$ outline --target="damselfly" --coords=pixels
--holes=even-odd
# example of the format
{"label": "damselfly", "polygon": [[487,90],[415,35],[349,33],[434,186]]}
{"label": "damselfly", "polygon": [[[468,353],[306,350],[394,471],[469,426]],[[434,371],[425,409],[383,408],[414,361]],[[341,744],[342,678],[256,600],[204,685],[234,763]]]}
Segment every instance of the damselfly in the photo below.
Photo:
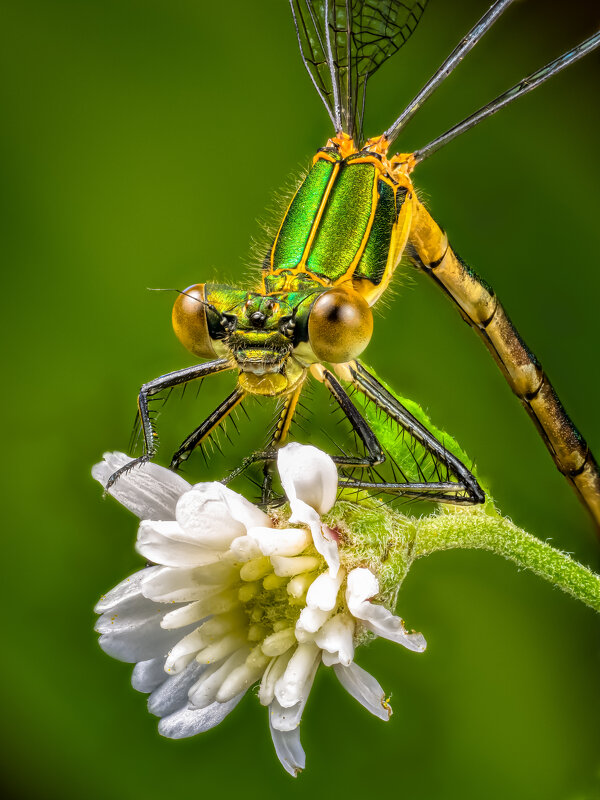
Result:
{"label": "damselfly", "polygon": [[[372,329],[371,306],[382,297],[403,254],[450,296],[465,320],[479,333],[539,430],[559,470],[567,477],[598,522],[600,518],[600,478],[595,460],[563,408],[541,367],[522,341],[491,289],[451,250],[447,238],[419,200],[410,176],[414,168],[437,149],[600,45],[599,33],[539,70],[430,143],[412,153],[388,156],[389,147],[418,109],[512,2],[500,0],[481,18],[392,125],[381,135],[364,141],[363,128],[367,80],[414,32],[427,2],[312,0],[290,0],[301,54],[314,85],[331,118],[335,134],[317,154],[307,176],[295,194],[264,261],[262,283],[253,292],[216,284],[197,284],[179,295],[173,314],[175,332],[190,351],[207,362],[163,376],[141,387],[139,407],[146,453],[126,466],[124,470],[155,456],[154,434],[148,409],[148,398],[164,389],[226,370],[237,371],[237,387],[183,443],[170,464],[176,469],[248,394],[283,398],[279,422],[267,448],[249,459],[269,462],[286,436],[308,373],[325,384],[346,415],[366,450],[365,456],[336,456],[337,463],[353,468],[368,468],[382,461],[385,455],[372,431],[348,395],[348,385],[369,398],[417,441],[444,468],[443,479],[421,481],[367,482],[360,478],[346,478],[345,485],[451,502],[480,502],[485,498],[472,473],[425,428],[356,360],[368,343]],[[267,472],[263,491],[267,497],[269,484]]]}

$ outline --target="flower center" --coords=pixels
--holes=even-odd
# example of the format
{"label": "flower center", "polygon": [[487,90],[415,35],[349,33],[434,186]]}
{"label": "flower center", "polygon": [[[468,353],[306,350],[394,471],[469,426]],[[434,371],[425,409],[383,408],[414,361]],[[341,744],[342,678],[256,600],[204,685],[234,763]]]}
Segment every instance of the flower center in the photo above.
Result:
{"label": "flower center", "polygon": [[248,619],[248,642],[260,642],[265,655],[277,655],[292,644],[294,638],[294,629],[306,600],[307,591],[316,578],[326,567],[324,560],[311,546],[300,555],[292,557],[259,557],[245,563],[240,570],[240,577],[242,584],[238,591],[238,598]]}

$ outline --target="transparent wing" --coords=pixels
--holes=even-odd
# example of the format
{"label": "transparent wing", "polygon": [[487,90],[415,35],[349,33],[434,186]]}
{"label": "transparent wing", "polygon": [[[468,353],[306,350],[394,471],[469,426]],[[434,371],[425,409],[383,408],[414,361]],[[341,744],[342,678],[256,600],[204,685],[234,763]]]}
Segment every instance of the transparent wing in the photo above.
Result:
{"label": "transparent wing", "polygon": [[336,129],[352,136],[358,143],[362,142],[362,130],[367,82],[370,76],[407,41],[415,29],[429,0],[290,0],[303,61]]}

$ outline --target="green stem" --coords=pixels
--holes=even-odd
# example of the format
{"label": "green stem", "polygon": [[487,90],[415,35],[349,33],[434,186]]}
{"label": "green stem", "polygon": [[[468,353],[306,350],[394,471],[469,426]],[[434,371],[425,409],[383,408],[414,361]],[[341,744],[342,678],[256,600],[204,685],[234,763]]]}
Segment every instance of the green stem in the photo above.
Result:
{"label": "green stem", "polygon": [[594,609],[600,612],[600,576],[596,574],[567,555],[524,531],[508,520],[487,509],[475,508],[466,508],[441,512],[421,519],[417,523],[414,543],[411,553],[411,561],[437,551],[454,548],[476,548],[489,550],[503,556],[528,569]]}

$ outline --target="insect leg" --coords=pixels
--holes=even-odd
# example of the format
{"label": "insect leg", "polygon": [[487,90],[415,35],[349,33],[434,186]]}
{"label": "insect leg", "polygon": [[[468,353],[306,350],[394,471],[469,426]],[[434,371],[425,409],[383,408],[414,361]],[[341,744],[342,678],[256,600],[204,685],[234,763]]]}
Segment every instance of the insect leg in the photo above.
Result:
{"label": "insect leg", "polygon": [[[368,456],[364,458],[347,456],[332,456],[333,461],[339,465],[367,467],[382,463],[385,457],[379,443],[367,423],[352,402],[337,379],[328,370],[322,370],[319,379],[324,383],[340,405],[368,452]],[[265,481],[263,485],[263,502],[267,502],[264,495],[269,493],[271,486],[269,466],[277,457],[277,448],[285,439],[289,430],[302,388],[302,384],[296,391],[288,396],[279,416],[275,430],[266,449],[252,454],[244,459],[238,468],[228,475],[223,482],[228,483],[246,470],[252,463],[264,462]]]}
{"label": "insect leg", "polygon": [[433,279],[436,283],[455,304],[464,320],[477,332],[496,361],[510,386],[535,424],[558,469],[573,486],[598,526],[600,526],[600,474],[597,463],[588,445],[569,417],[535,355],[528,349],[491,288],[453,252],[444,233],[435,222],[423,205],[417,202],[414,209],[413,223],[409,239],[410,256],[413,263]]}
{"label": "insect leg", "polygon": [[177,470],[181,465],[183,461],[187,460],[192,452],[233,410],[244,398],[247,394],[237,385],[235,390],[203,421],[201,425],[192,432],[184,441],[177,450],[173,456],[170,465],[171,470]]}
{"label": "insect leg", "polygon": [[444,447],[432,433],[407,410],[360,362],[354,361],[339,366],[336,370],[342,379],[346,380],[373,402],[389,417],[404,429],[452,474],[457,478],[458,482],[447,481],[414,483],[373,483],[345,480],[342,485],[357,488],[380,488],[387,492],[398,493],[408,496],[426,498],[428,494],[433,495],[432,499],[442,502],[475,504],[485,502],[485,494],[474,476],[460,460]]}
{"label": "insect leg", "polygon": [[141,387],[138,397],[138,410],[141,423],[144,441],[144,455],[126,464],[111,475],[107,482],[106,489],[110,488],[120,476],[124,474],[134,467],[145,463],[153,458],[156,452],[156,448],[154,442],[155,436],[149,412],[148,401],[151,396],[165,389],[186,383],[233,367],[227,359],[219,359],[179,370],[159,377]]}
{"label": "insect leg", "polygon": [[[278,416],[275,428],[267,446],[267,450],[273,450],[284,441],[287,437],[292,421],[304,384],[304,380],[302,380],[294,391],[285,397],[283,406]],[[272,485],[271,460],[265,459],[263,466],[262,503],[267,504],[272,498]]]}

